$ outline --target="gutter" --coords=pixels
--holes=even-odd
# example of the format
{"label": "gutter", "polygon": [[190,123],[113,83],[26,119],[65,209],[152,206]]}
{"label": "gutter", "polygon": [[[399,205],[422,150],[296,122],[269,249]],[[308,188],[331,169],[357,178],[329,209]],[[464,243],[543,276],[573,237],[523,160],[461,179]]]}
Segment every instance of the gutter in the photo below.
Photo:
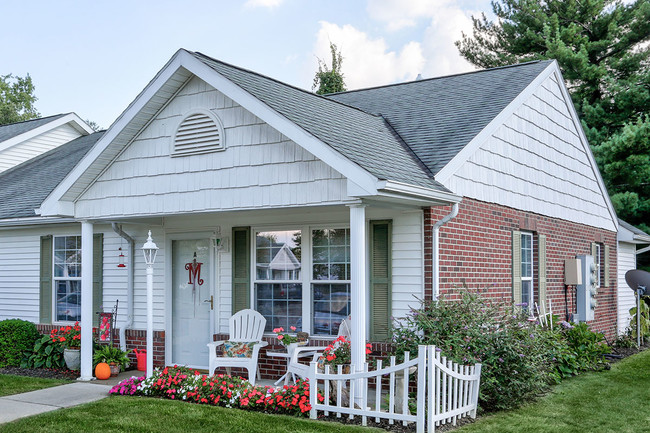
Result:
{"label": "gutter", "polygon": [[128,262],[127,267],[127,314],[126,321],[119,327],[120,346],[122,350],[126,351],[126,330],[131,328],[133,324],[134,306],[134,268],[135,246],[135,240],[123,231],[121,226],[114,222],[111,223],[113,231],[127,241],[129,246]]}
{"label": "gutter", "polygon": [[433,299],[437,301],[440,289],[439,264],[439,228],[457,216],[459,208],[458,203],[454,203],[451,212],[440,220],[435,223],[432,230],[433,256]]}

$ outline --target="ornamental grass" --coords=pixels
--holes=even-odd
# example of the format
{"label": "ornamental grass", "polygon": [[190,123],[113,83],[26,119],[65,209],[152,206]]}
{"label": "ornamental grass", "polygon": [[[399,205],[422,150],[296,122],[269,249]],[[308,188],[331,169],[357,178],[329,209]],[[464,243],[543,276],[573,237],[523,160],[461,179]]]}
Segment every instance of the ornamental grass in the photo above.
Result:
{"label": "ornamental grass", "polygon": [[[140,377],[131,377],[119,383],[110,390],[109,394],[147,396],[164,398],[174,400],[181,400],[193,403],[273,413],[278,413],[306,417],[311,408],[309,401],[309,384],[307,380],[298,380],[295,385],[276,388],[265,386],[253,386],[245,379],[241,377],[234,377],[222,374],[210,376],[182,367],[175,366],[162,369],[156,369],[150,378]],[[325,398],[319,391],[318,400],[322,402]]]}

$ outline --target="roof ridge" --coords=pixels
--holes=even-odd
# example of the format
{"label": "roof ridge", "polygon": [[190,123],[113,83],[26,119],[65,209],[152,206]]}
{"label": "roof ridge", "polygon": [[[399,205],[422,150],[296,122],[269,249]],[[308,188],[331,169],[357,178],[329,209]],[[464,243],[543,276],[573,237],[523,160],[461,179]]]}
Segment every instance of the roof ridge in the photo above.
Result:
{"label": "roof ridge", "polygon": [[463,72],[452,74],[420,79],[421,80],[414,80],[397,83],[386,84],[340,92],[329,93],[324,96],[329,100],[329,96],[346,94],[365,91],[398,86],[404,85],[408,85],[455,77],[480,73],[502,69],[514,68],[527,65],[546,62],[551,62],[555,60],[551,59],[547,59],[545,60],[534,60],[526,62],[483,69],[479,69],[472,71]]}
{"label": "roof ridge", "polygon": [[[324,95],[320,95],[315,93],[272,77],[235,65],[223,61],[212,57],[200,52],[193,52],[188,50],[188,52],[201,56],[207,59],[238,70],[260,77],[301,92],[307,95],[338,104],[376,118],[380,118],[381,116],[365,111],[357,107],[329,98]],[[336,93],[327,94],[327,95],[336,94]],[[342,94],[346,92],[338,92]]]}
{"label": "roof ridge", "polygon": [[31,122],[56,117],[61,117],[72,113],[73,112],[70,112],[66,113],[62,113],[54,115],[47,116],[35,118],[7,124],[0,125],[0,128],[7,126],[19,125],[19,124]]}

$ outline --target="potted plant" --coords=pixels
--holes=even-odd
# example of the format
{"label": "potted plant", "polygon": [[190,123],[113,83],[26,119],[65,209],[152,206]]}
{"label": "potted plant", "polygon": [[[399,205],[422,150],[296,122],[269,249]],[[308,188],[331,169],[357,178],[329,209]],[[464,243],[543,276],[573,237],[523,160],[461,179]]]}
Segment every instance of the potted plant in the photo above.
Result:
{"label": "potted plant", "polygon": [[[278,340],[282,346],[287,347],[293,343],[299,343],[299,345],[307,345],[309,335],[304,332],[298,332],[295,336],[288,333],[284,333],[284,328],[281,327],[273,329],[273,330]],[[294,332],[298,329],[294,326],[290,326],[290,330]]]}
{"label": "potted plant", "polygon": [[95,366],[100,363],[105,363],[109,364],[111,371],[111,376],[113,377],[118,375],[121,369],[126,369],[130,362],[128,355],[130,351],[122,351],[119,347],[107,346],[103,346],[95,351],[93,358],[94,364]]}
{"label": "potted plant", "polygon": [[72,326],[65,326],[58,329],[53,329],[50,334],[52,342],[61,346],[64,348],[64,358],[67,368],[71,370],[78,370],[80,366],[80,352],[81,338],[79,321],[78,321]]}

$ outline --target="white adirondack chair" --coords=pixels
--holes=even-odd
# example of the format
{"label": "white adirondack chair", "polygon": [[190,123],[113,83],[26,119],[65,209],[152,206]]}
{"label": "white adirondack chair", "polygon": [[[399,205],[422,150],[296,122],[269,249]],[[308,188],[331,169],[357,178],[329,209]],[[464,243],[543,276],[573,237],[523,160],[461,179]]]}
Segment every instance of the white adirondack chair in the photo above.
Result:
{"label": "white adirondack chair", "polygon": [[[326,348],[322,346],[299,346],[297,347],[292,347],[291,357],[287,369],[287,374],[285,378],[285,384],[288,384],[290,378],[295,378],[296,375],[302,378],[306,378],[308,373],[309,365],[304,364],[299,362],[302,352],[315,352],[311,361],[317,361],[321,353]],[[338,337],[343,336],[350,338],[351,334],[351,327],[350,318],[348,315],[348,318],[344,319],[339,326]]]}
{"label": "white adirondack chair", "polygon": [[256,378],[259,374],[257,369],[259,349],[269,344],[261,339],[263,335],[266,323],[266,319],[257,311],[250,309],[246,309],[238,312],[231,317],[229,321],[230,330],[229,331],[230,336],[228,341],[235,342],[256,342],[251,357],[226,357],[217,355],[217,348],[225,343],[225,341],[219,341],[208,343],[209,355],[209,375],[214,374],[214,370],[219,367],[225,367],[229,375],[232,367],[239,367],[247,369],[249,377],[249,382],[254,386]]}

